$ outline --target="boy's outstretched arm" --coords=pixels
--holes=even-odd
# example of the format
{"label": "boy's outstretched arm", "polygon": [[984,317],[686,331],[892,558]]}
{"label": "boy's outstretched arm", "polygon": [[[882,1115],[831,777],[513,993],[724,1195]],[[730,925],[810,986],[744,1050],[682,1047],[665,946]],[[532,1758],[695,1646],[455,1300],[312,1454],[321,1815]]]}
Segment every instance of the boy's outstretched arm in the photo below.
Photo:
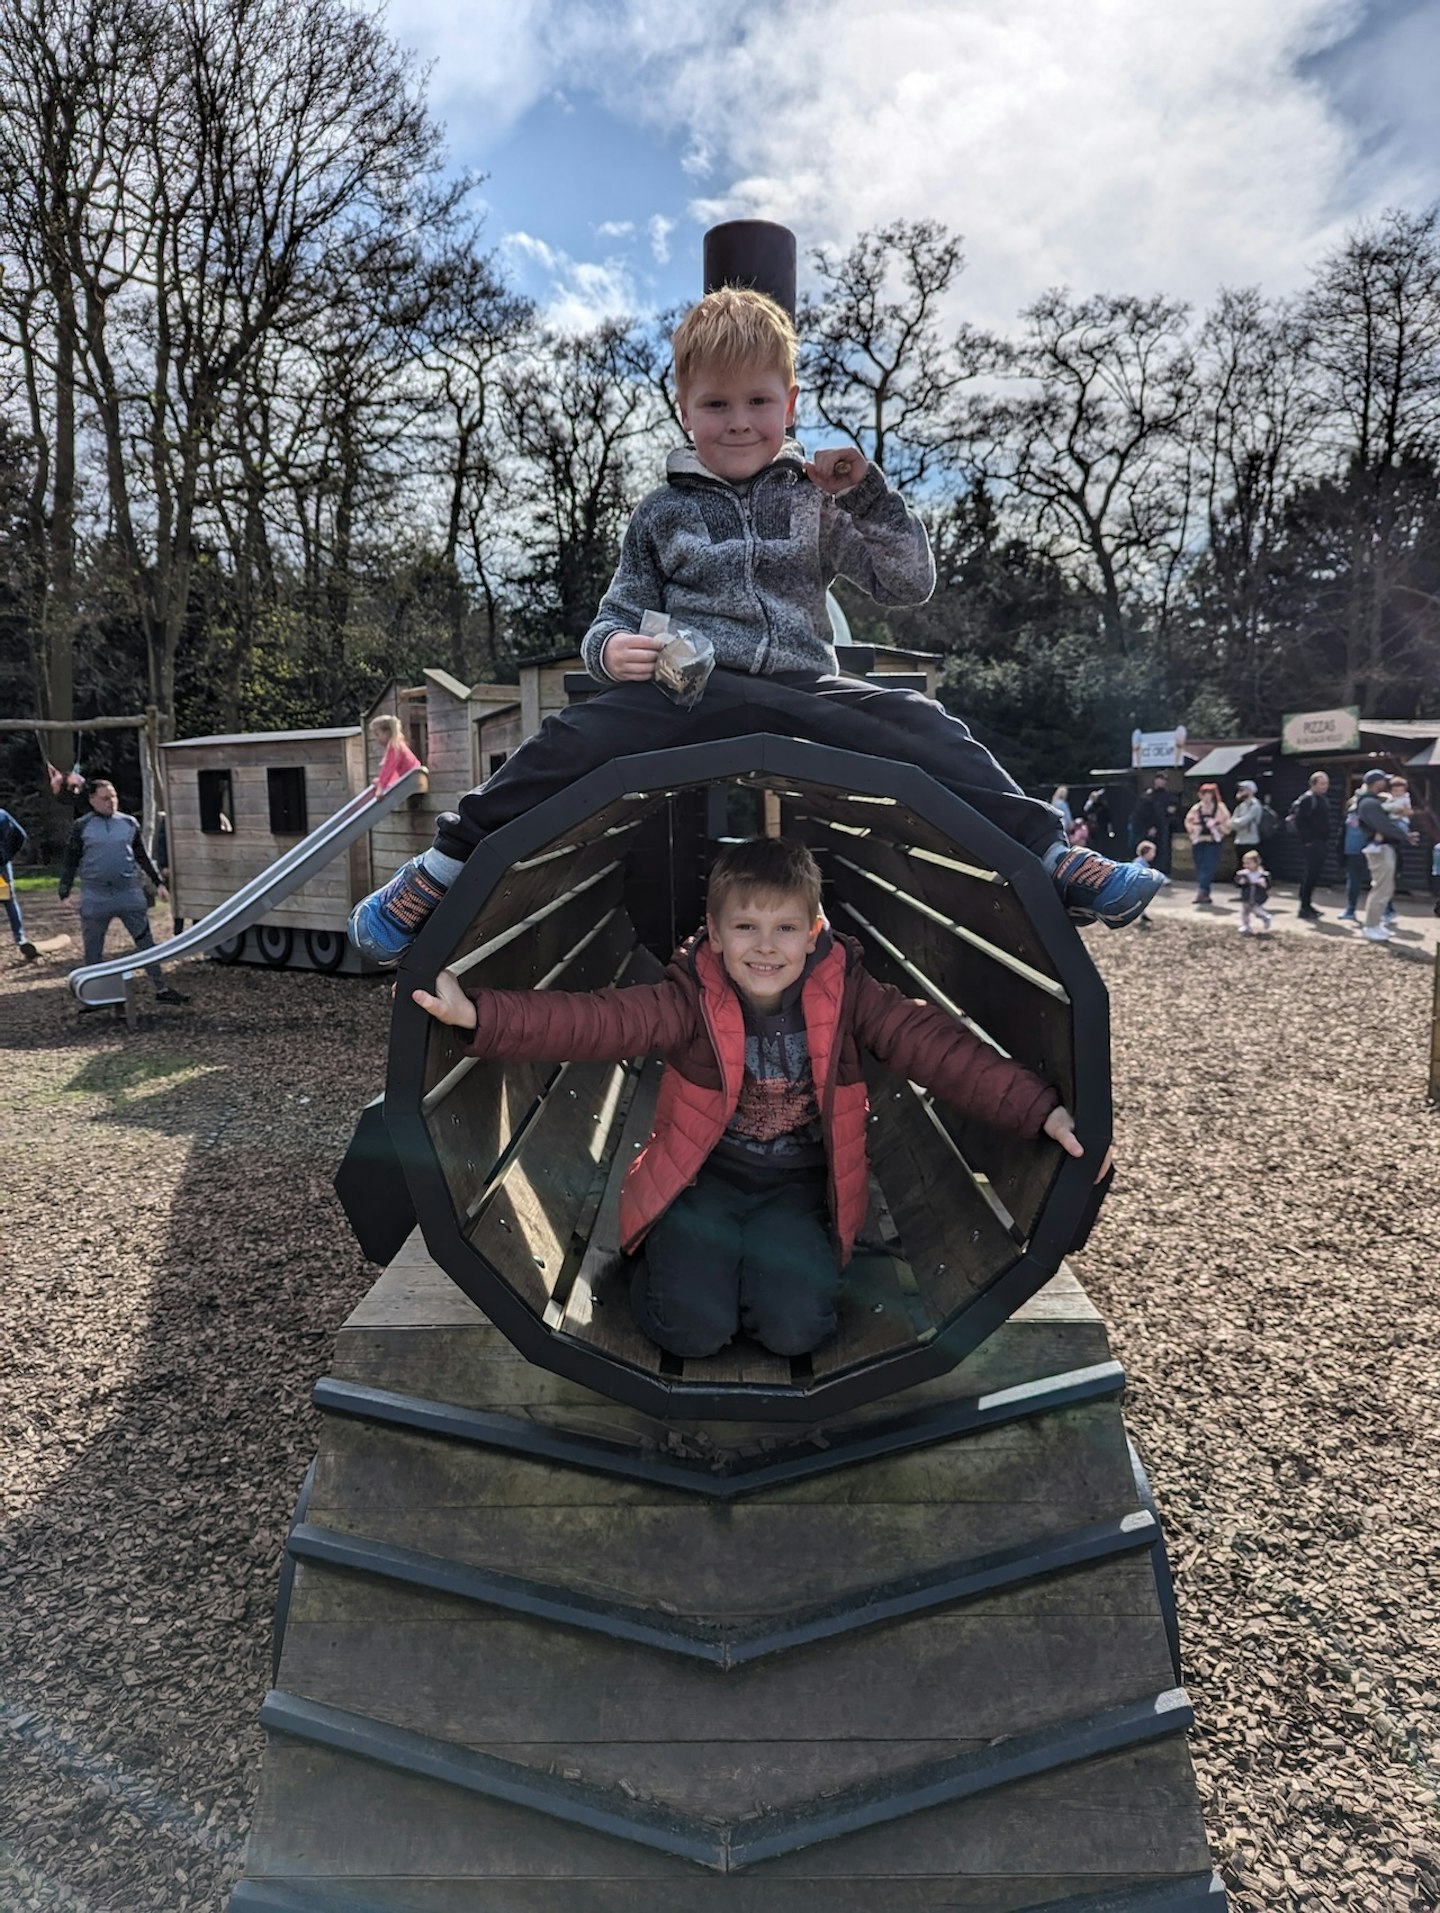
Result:
{"label": "boy's outstretched arm", "polygon": [[676,1047],[695,1034],[695,1014],[683,991],[670,982],[584,991],[466,989],[452,971],[440,971],[433,992],[415,989],[411,998],[433,1018],[473,1034],[461,1054],[504,1060],[612,1062]]}
{"label": "boy's outstretched arm", "polygon": [[[1062,1104],[1058,1090],[1029,1069],[1003,1055],[936,1006],[919,1002],[864,974],[856,998],[856,1038],[883,1063],[911,1081],[921,1083],[971,1117],[997,1128],[1034,1139],[1047,1134],[1072,1156],[1083,1157],[1085,1150],[1075,1132],[1073,1116]],[[1095,1179],[1099,1181],[1111,1166],[1113,1152],[1108,1150]]]}

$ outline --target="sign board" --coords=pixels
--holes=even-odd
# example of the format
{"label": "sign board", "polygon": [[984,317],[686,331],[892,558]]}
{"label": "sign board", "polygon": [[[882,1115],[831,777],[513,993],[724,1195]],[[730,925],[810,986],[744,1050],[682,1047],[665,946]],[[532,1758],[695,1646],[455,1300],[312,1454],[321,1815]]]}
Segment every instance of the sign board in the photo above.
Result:
{"label": "sign board", "polygon": [[1135,768],[1169,768],[1180,764],[1187,733],[1183,725],[1171,730],[1147,732],[1137,729],[1132,732],[1132,763]]}
{"label": "sign board", "polygon": [[1339,707],[1331,710],[1284,715],[1282,722],[1281,750],[1287,754],[1327,751],[1350,751],[1360,748],[1359,707]]}

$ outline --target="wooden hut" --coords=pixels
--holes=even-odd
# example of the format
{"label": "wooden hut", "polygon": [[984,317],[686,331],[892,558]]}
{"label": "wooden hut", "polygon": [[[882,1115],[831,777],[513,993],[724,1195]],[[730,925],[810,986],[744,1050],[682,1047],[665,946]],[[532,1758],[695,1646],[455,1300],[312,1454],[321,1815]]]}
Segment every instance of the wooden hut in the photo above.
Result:
{"label": "wooden hut", "polygon": [[[191,738],[163,744],[172,907],[180,920],[198,920],[226,901],[243,884],[257,876],[364,788],[366,771],[363,735],[358,725],[325,729]],[[352,905],[370,888],[371,864],[363,841],[325,866],[312,880],[280,902],[259,925],[214,952],[221,961],[247,960],[328,970],[359,966],[346,941],[345,924]]]}
{"label": "wooden hut", "polygon": [[332,1373],[318,1387],[322,1443],[291,1539],[260,1797],[234,1913],[501,1913],[909,1913],[963,1907],[974,1913],[1221,1913],[1183,1734],[1188,1721],[1160,1532],[1117,1405],[1124,1376],[1063,1257],[1092,1214],[1094,1161],[1110,1134],[1105,990],[1035,861],[918,770],[772,736],[687,747],[597,771],[488,840],[426,926],[407,966],[419,978],[446,962],[495,985],[581,988],[653,975],[675,924],[693,926],[714,842],[707,824],[716,785],[753,830],[770,802],[821,859],[831,920],[860,936],[876,974],[946,1007],[1063,1086],[1092,1160],[995,1137],[880,1070],[871,1084],[872,1208],[832,1346],[792,1360],[741,1343],[702,1362],[662,1356],[629,1321],[615,1230],[618,1183],[650,1124],[655,1064],[552,1066],[473,1063],[398,990],[387,1087],[388,1184],[371,1161],[341,1186],[365,1241],[412,1232],[341,1334]]}

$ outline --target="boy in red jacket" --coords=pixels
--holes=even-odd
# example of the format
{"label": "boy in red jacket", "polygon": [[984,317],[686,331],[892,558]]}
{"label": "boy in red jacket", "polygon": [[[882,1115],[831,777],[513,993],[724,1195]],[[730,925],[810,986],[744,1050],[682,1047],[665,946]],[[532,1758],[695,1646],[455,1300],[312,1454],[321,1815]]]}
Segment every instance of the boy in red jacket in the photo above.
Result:
{"label": "boy in red jacket", "polygon": [[434,993],[416,989],[413,1000],[438,1020],[475,1032],[468,1054],[503,1059],[617,1061],[659,1049],[665,1064],[652,1134],[627,1173],[621,1196],[621,1244],[628,1254],[645,1248],[631,1287],[638,1323],[659,1346],[683,1358],[715,1354],[742,1330],[780,1356],[808,1353],[834,1334],[839,1281],[868,1208],[867,1102],[861,1050],[987,1123],[1028,1137],[1049,1136],[1075,1157],[1084,1152],[1057,1091],[934,1007],[912,1000],[866,975],[858,943],[829,931],[820,909],[821,873],[807,848],[783,839],[759,839],[723,850],[709,876],[706,929],[676,953],[661,984],[586,992],[465,990],[451,971],[441,970]]}

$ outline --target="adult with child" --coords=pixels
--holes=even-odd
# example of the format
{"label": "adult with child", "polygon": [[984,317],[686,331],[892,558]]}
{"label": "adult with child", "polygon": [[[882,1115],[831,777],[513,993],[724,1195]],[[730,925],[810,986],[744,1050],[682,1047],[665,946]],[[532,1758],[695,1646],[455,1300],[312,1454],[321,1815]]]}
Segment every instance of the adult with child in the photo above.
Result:
{"label": "adult with child", "polygon": [[630,1296],[638,1324],[663,1350],[691,1359],[716,1353],[743,1330],[777,1355],[808,1354],[835,1333],[839,1285],[869,1204],[863,1050],[983,1122],[1025,1137],[1049,1136],[1074,1157],[1084,1153],[1057,1089],[981,1040],[938,1007],[914,1001],[867,975],[858,942],[830,930],[821,911],[821,873],[805,845],[763,837],[722,851],[709,874],[705,928],[676,952],[661,983],[581,992],[466,989],[449,969],[412,998],[434,1018],[472,1034],[461,1055],[510,1060],[614,1062],[659,1049],[665,1065],[651,1135],[627,1171],[619,1204],[621,1244],[637,1261]]}
{"label": "adult with child", "polygon": [[[635,753],[756,731],[793,736],[920,766],[1039,857],[1072,914],[1118,926],[1138,916],[1158,885],[1152,876],[1070,845],[1055,808],[1028,797],[962,723],[917,691],[888,690],[839,676],[825,596],[832,579],[842,575],[885,606],[924,602],[936,575],[925,527],[883,474],[854,447],[806,454],[790,435],[797,401],[795,329],[783,307],[758,291],[727,286],[704,296],[672,338],[678,414],[689,441],[667,457],[664,484],[641,501],[624,534],[619,565],[580,650],[603,694],[553,714],[486,782],[439,819],[435,844],[351,913],[350,934],[360,951],[383,965],[397,962],[476,846],[497,829],[604,763]],[[712,645],[715,668],[694,704],[673,701],[655,675],[666,639],[641,630],[647,612],[666,614],[681,632]]]}
{"label": "adult with child", "polygon": [[1419,840],[1418,833],[1408,830],[1403,822],[1385,807],[1389,786],[1388,774],[1377,768],[1364,773],[1356,807],[1356,819],[1359,831],[1366,837],[1363,853],[1370,872],[1371,883],[1362,935],[1371,942],[1388,942],[1392,934],[1384,919],[1392,904],[1400,849]]}
{"label": "adult with child", "polygon": [[1218,866],[1223,842],[1231,827],[1230,812],[1221,799],[1218,786],[1213,783],[1201,784],[1196,803],[1186,812],[1185,828],[1191,842],[1197,880],[1196,905],[1209,905],[1212,901],[1212,886]]}
{"label": "adult with child", "polygon": [[[74,824],[63,855],[58,891],[60,901],[67,900],[77,879],[82,891],[76,907],[81,921],[85,965],[102,962],[107,928],[117,916],[132,938],[137,951],[146,952],[156,948],[142,876],[155,886],[158,895],[166,895],[161,877],[144,846],[139,823],[133,816],[118,811],[118,796],[113,784],[100,778],[89,785],[89,809]],[[160,962],[145,963],[158,1003],[185,1004],[189,997],[164,983]]]}
{"label": "adult with child", "polygon": [[26,935],[14,876],[13,861],[20,853],[28,839],[28,834],[13,815],[7,810],[0,808],[0,899],[3,903],[19,955],[26,961],[36,961],[40,952]]}
{"label": "adult with child", "polygon": [[1310,776],[1307,789],[1291,807],[1288,817],[1300,842],[1302,865],[1297,915],[1301,921],[1318,922],[1322,914],[1314,907],[1313,894],[1324,868],[1331,830],[1331,816],[1328,798],[1329,778],[1325,771],[1316,771]]}

